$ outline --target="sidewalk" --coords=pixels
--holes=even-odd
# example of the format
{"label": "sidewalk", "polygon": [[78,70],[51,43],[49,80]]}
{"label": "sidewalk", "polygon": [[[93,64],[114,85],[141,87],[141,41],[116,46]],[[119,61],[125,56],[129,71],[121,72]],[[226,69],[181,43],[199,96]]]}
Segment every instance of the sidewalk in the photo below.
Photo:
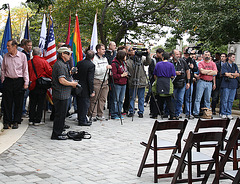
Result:
{"label": "sidewalk", "polygon": [[[142,120],[135,115],[133,120],[124,116],[123,125],[120,124],[120,120],[98,121],[93,123],[92,127],[85,127],[77,126],[77,123],[68,119],[66,120],[67,124],[71,126],[70,130],[80,131],[84,130],[92,134],[92,139],[79,141],[68,140],[64,141],[51,140],[52,123],[49,119],[49,115],[47,112],[46,124],[39,126],[30,126],[27,128],[28,119],[25,119],[18,130],[7,130],[0,134],[0,148],[4,135],[8,136],[8,140],[18,133],[23,133],[22,137],[14,144],[0,155],[0,179],[1,183],[42,183],[64,183],[69,184],[73,183],[92,184],[111,184],[115,183],[120,184],[124,183],[135,184],[146,184],[153,183],[153,168],[148,168],[144,169],[141,177],[136,176],[144,151],[144,147],[140,145],[140,141],[147,141],[154,122],[155,120],[149,118],[149,112],[147,107]],[[189,131],[193,130],[198,119],[190,120],[189,121],[186,131],[183,137],[186,138]],[[159,152],[159,161],[169,159],[170,151]],[[168,132],[160,136],[170,140],[176,140]],[[159,179],[159,183],[171,183],[171,178]],[[150,151],[148,162],[153,160],[153,151]],[[220,183],[231,183],[231,180],[221,180]],[[229,128],[231,128],[236,120],[232,120]],[[177,163],[175,161],[172,171],[175,170]],[[228,169],[232,169],[232,165],[228,164]],[[206,149],[206,152],[211,152],[211,150]],[[212,175],[208,182],[211,183]],[[196,169],[193,169],[195,175]]]}

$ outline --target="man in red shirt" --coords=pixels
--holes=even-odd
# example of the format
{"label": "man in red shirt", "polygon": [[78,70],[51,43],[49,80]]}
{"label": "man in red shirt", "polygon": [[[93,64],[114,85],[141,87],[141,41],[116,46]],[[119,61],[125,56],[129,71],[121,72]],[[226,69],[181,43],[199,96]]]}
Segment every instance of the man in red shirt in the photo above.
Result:
{"label": "man in red shirt", "polygon": [[204,106],[208,108],[210,108],[210,100],[212,88],[212,87],[216,85],[211,83],[215,82],[213,80],[213,75],[217,75],[217,69],[216,64],[212,61],[210,59],[210,53],[209,51],[205,51],[203,57],[204,60],[200,62],[199,61],[198,67],[200,74],[200,80],[198,80],[197,84],[195,101],[193,113],[194,117],[199,118],[200,104],[203,93],[204,95]]}
{"label": "man in red shirt", "polygon": [[[30,105],[29,114],[29,124],[32,125],[38,125],[43,124],[45,123],[41,122],[43,109],[44,107],[44,103],[46,96],[47,89],[41,88],[37,85],[36,80],[41,77],[46,77],[51,78],[52,74],[52,69],[48,62],[44,59],[45,58],[40,57],[42,53],[41,54],[41,49],[37,47],[33,47],[33,59],[29,60],[28,63],[29,79],[31,84],[30,84],[29,88],[30,92],[29,94],[30,102],[29,107]],[[37,76],[36,75],[33,68],[32,61],[36,70]]]}

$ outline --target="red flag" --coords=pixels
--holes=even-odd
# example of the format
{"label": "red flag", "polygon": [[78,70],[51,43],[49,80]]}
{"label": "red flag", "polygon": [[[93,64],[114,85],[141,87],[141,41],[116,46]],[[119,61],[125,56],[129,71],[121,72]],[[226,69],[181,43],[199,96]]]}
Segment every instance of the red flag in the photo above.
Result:
{"label": "red flag", "polygon": [[70,31],[71,19],[71,15],[70,13],[69,18],[68,31],[67,39],[66,40],[66,44],[69,44],[70,40]]}

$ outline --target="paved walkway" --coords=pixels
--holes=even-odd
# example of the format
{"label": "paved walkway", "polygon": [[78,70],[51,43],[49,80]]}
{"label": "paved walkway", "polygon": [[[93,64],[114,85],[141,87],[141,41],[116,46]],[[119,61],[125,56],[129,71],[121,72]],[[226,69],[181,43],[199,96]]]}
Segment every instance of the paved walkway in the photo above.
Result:
{"label": "paved walkway", "polygon": [[[67,124],[71,126],[70,130],[80,131],[84,130],[92,134],[92,139],[79,141],[68,140],[64,141],[51,140],[50,137],[52,129],[52,122],[49,121],[49,115],[47,112],[46,124],[39,126],[29,126],[25,132],[23,127],[27,127],[27,120],[25,118],[19,130],[5,130],[0,136],[0,146],[3,141],[2,137],[7,135],[9,140],[13,138],[11,137],[19,132],[25,133],[20,139],[4,152],[0,154],[0,183],[19,183],[65,183],[69,184],[73,183],[92,184],[121,184],[125,183],[132,184],[153,183],[153,168],[144,169],[141,177],[136,176],[144,150],[144,147],[139,144],[142,141],[147,141],[154,122],[154,120],[150,119],[148,110],[147,108],[143,119],[139,119],[136,115],[133,120],[127,117],[123,120],[123,125],[120,124],[120,120],[98,121],[93,123],[92,127],[78,127],[76,122],[67,119]],[[190,120],[188,124],[186,133],[184,135],[185,139],[189,131],[194,129],[197,120]],[[170,152],[159,152],[159,160],[166,160],[169,156]],[[170,140],[175,138],[171,137],[171,133],[165,133],[160,136]],[[170,183],[172,178],[160,179],[158,183]],[[153,153],[149,153],[149,161],[153,160]],[[230,180],[225,180],[220,183],[231,183]],[[230,123],[231,128],[235,120]],[[227,168],[232,168],[230,163]],[[176,161],[173,168],[175,169]],[[210,150],[205,151],[210,153]]]}

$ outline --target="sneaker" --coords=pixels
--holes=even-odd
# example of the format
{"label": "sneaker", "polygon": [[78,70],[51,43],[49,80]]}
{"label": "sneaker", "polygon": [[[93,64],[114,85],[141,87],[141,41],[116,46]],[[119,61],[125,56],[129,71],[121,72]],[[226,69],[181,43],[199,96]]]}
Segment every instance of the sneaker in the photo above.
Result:
{"label": "sneaker", "polygon": [[128,114],[125,112],[120,113],[123,115],[124,115]]}
{"label": "sneaker", "polygon": [[46,123],[42,122],[38,122],[40,123],[34,123],[35,126],[44,125]]}
{"label": "sneaker", "polygon": [[103,116],[102,117],[98,116],[97,117],[96,116],[97,120],[103,121],[107,119]]}
{"label": "sneaker", "polygon": [[[91,119],[94,123],[95,122],[98,120],[96,117],[92,117]],[[78,121],[78,120],[79,119],[75,120]]]}
{"label": "sneaker", "polygon": [[29,117],[25,112],[23,115],[22,113],[22,118],[28,118]]}
{"label": "sneaker", "polygon": [[29,122],[29,125],[33,125],[34,123],[33,122]]}
{"label": "sneaker", "polygon": [[185,118],[190,119],[194,119],[194,116],[190,115],[186,115]]}
{"label": "sneaker", "polygon": [[221,117],[222,119],[226,119],[228,117],[226,115],[222,115]]}
{"label": "sneaker", "polygon": [[147,104],[149,103],[145,102],[144,105],[144,107],[147,107]]}
{"label": "sneaker", "polygon": [[143,118],[143,114],[139,114],[138,116],[139,118]]}
{"label": "sneaker", "polygon": [[231,120],[233,120],[233,117],[231,115],[227,115],[227,118]]}

